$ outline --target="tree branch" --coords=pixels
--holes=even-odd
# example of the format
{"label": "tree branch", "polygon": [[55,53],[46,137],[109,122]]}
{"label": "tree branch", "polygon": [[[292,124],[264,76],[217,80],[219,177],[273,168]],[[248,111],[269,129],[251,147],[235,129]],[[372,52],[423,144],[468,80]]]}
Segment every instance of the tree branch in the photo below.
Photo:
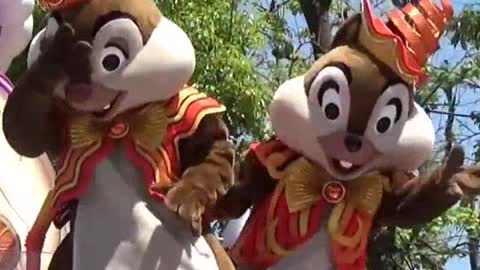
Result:
{"label": "tree branch", "polygon": [[329,9],[333,0],[299,0],[304,15],[308,26],[309,31],[312,37],[312,44],[314,52],[316,58],[330,47],[332,36],[331,26],[329,18]]}

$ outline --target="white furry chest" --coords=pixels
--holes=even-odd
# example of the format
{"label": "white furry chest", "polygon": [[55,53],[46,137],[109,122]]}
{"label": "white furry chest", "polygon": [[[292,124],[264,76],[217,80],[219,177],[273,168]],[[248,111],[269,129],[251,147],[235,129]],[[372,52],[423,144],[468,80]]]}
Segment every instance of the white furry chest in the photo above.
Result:
{"label": "white furry chest", "polygon": [[189,231],[161,204],[151,200],[145,188],[142,173],[130,163],[122,151],[116,150],[97,165],[91,182],[86,193],[79,201],[75,225],[74,242],[74,270],[95,269],[129,270],[140,269],[184,270],[189,269],[216,269],[216,264],[212,252],[203,238],[193,239]]}
{"label": "white furry chest", "polygon": [[288,270],[292,269],[305,270],[334,270],[330,257],[331,258],[329,247],[329,238],[325,228],[321,228],[314,236],[299,247],[293,251],[293,253],[288,256],[283,258],[276,264],[267,270]]}

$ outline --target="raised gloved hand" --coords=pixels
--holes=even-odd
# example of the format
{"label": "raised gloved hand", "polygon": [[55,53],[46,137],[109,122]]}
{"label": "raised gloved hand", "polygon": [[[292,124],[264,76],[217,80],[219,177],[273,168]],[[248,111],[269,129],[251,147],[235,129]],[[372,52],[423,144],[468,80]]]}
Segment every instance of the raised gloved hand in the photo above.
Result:
{"label": "raised gloved hand", "polygon": [[28,71],[23,84],[19,84],[17,87],[25,88],[36,91],[43,94],[50,95],[53,91],[56,84],[61,80],[67,80],[71,82],[81,82],[86,83],[90,82],[91,66],[89,60],[92,49],[91,45],[87,42],[78,39],[72,26],[67,23],[62,23],[55,34],[52,38],[46,38],[41,41],[42,52],[37,60]]}
{"label": "raised gloved hand", "polygon": [[8,98],[3,115],[3,127],[4,133],[9,143],[19,154],[29,157],[37,157],[45,151],[59,143],[57,121],[52,120],[53,92],[60,82],[81,82],[88,83],[90,79],[91,67],[89,60],[92,48],[87,42],[78,40],[72,27],[66,23],[62,23],[53,38],[42,40],[42,51],[39,57],[17,82],[13,92]]}
{"label": "raised gloved hand", "polygon": [[216,202],[217,198],[225,194],[230,183],[226,184],[223,179],[228,178],[228,182],[232,181],[230,176],[221,176],[213,165],[204,163],[188,169],[179,182],[168,191],[165,202],[168,208],[175,212],[182,218],[191,224],[194,233],[199,235],[202,231],[202,217],[207,207],[211,207]]}
{"label": "raised gloved hand", "polygon": [[379,224],[386,225],[409,226],[428,222],[442,214],[458,202],[463,197],[463,191],[460,185],[461,182],[466,182],[470,177],[463,167],[464,157],[464,151],[460,146],[456,146],[451,151],[445,163],[429,173],[422,174],[418,176],[410,177],[406,173],[397,172],[393,173],[392,178],[393,187],[391,191],[385,193],[382,205],[377,214],[377,220]]}

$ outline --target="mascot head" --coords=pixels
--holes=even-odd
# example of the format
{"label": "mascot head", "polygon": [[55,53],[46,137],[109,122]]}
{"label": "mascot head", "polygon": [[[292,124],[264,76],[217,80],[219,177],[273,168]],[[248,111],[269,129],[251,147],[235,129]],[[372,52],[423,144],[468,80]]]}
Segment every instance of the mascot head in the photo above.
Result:
{"label": "mascot head", "polygon": [[278,138],[290,147],[326,169],[333,176],[341,180],[347,181],[369,172],[377,170],[399,169],[408,171],[416,169],[431,156],[434,140],[434,129],[431,121],[422,108],[414,102],[413,97],[417,86],[425,81],[426,77],[422,69],[430,54],[437,48],[439,39],[453,13],[452,9],[447,0],[442,0],[442,10],[429,0],[422,0],[416,5],[408,4],[400,10],[396,9],[388,12],[389,21],[386,23],[373,15],[369,0],[364,0],[362,13],[352,17],[340,28],[333,42],[332,49],[318,60],[305,75],[289,80],[280,87],[275,95],[269,111],[273,128]]}
{"label": "mascot head", "polygon": [[42,0],[41,4],[52,11],[45,27],[34,39],[30,48],[28,62],[30,67],[47,48],[41,45],[46,40],[53,39],[62,24],[69,24],[75,32],[76,38],[89,44],[91,49],[87,59],[78,61],[78,65],[88,65],[88,68],[81,70],[88,70],[88,74],[81,74],[82,79],[71,79],[79,74],[69,74],[56,84],[54,94],[74,110],[90,113],[99,120],[110,120],[119,114],[151,102],[166,100],[176,95],[189,80],[194,70],[195,58],[193,46],[184,31],[160,13],[152,0]]}
{"label": "mascot head", "polygon": [[[162,14],[152,0],[39,0],[39,4],[50,11],[44,26],[32,41],[28,55],[28,68],[17,84],[5,107],[3,130],[10,144],[18,153],[30,157],[35,157],[46,151],[52,151],[60,145],[60,130],[65,128],[66,118],[73,115],[86,117],[94,122],[109,122],[128,115],[150,103],[156,102],[163,103],[175,97],[189,81],[195,66],[195,56],[192,44],[185,32]],[[37,135],[32,136],[33,129]]]}

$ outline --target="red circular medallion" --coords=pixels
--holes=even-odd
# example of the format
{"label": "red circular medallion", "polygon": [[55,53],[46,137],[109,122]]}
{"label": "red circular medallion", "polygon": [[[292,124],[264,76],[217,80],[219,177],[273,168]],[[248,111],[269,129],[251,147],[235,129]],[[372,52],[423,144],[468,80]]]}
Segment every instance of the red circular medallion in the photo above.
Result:
{"label": "red circular medallion", "polygon": [[332,181],[327,183],[323,186],[322,192],[322,196],[326,202],[333,204],[336,204],[342,201],[345,196],[346,190],[344,186],[341,182],[336,181]]}
{"label": "red circular medallion", "polygon": [[111,127],[110,129],[109,136],[116,139],[118,138],[122,138],[127,135],[129,131],[129,127],[128,124],[121,122],[115,122]]}

